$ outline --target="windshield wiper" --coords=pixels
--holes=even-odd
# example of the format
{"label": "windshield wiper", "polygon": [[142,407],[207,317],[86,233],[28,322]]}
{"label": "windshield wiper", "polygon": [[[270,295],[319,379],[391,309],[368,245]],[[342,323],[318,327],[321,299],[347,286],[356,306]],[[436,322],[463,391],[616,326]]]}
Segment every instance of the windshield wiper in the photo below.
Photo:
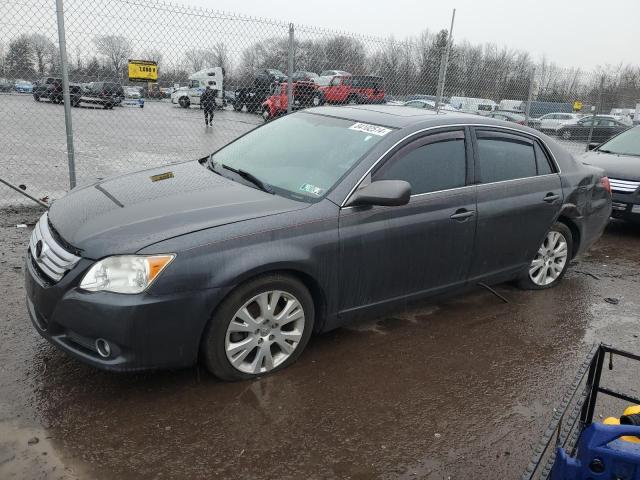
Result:
{"label": "windshield wiper", "polygon": [[274,194],[272,187],[255,176],[251,173],[241,169],[236,169],[221,163],[221,165],[223,168],[237,174],[244,179],[252,183],[262,190],[270,194]]}

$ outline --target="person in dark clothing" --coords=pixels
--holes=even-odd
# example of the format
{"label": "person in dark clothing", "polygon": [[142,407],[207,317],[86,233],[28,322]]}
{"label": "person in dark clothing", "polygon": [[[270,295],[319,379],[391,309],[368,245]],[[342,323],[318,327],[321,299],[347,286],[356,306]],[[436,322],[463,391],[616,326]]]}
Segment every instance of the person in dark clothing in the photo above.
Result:
{"label": "person in dark clothing", "polygon": [[204,109],[205,123],[206,126],[212,125],[214,113],[215,103],[216,97],[216,93],[208,84],[201,96],[200,101],[202,108]]}

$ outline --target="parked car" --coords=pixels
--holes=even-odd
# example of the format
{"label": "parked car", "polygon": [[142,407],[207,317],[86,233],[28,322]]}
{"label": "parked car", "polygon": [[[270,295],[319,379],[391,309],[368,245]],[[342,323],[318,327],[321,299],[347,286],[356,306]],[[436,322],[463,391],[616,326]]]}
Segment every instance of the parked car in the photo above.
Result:
{"label": "parked car", "polygon": [[382,77],[370,75],[356,75],[351,77],[351,89],[357,96],[360,103],[372,104],[385,102],[385,95],[384,80]]}
{"label": "parked car", "polygon": [[[297,81],[292,84],[293,90],[293,101],[292,110],[296,110],[313,106],[318,106],[322,104],[322,94],[313,81]],[[284,82],[275,85],[274,93],[265,100],[262,105],[262,116],[265,121],[269,121],[276,117],[287,113],[288,109],[288,83]]]}
{"label": "parked car", "polygon": [[121,100],[120,106],[128,106],[135,107],[144,108],[145,102],[142,92],[135,87],[133,87],[133,91],[131,91],[132,87],[124,87],[125,94],[125,98]]}
{"label": "parked car", "polygon": [[[415,95],[411,95],[407,97],[406,97],[405,101],[418,100],[430,100],[435,102],[437,98],[437,95],[416,94]],[[443,96],[440,101],[445,104],[450,104],[450,97]]]}
{"label": "parked car", "polygon": [[320,107],[293,113],[255,129],[199,161],[174,163],[115,177],[76,189],[54,202],[34,228],[25,261],[26,307],[37,331],[51,343],[80,360],[103,369],[121,371],[190,366],[200,359],[211,372],[226,380],[249,379],[287,367],[299,357],[313,332],[328,331],[360,317],[406,307],[407,302],[516,279],[523,288],[539,290],[558,285],[574,257],[583,253],[600,235],[612,211],[610,191],[602,170],[576,162],[573,156],[550,138],[512,123],[450,112],[441,115],[409,108],[370,105],[350,107]]}
{"label": "parked car", "polygon": [[351,76],[351,73],[345,71],[339,70],[325,70],[320,73],[320,76],[327,76],[331,77],[336,76]]}
{"label": "parked car", "polygon": [[492,112],[487,115],[490,118],[512,122],[516,123],[520,125],[526,125],[526,118],[524,114],[507,111],[497,110]]}
{"label": "parked car", "polygon": [[498,109],[497,103],[489,99],[452,96],[450,99],[450,104],[455,108],[464,112],[477,114],[486,115],[493,111]]}
{"label": "parked car", "polygon": [[17,80],[14,85],[14,90],[19,93],[23,93],[32,94],[33,92],[33,85],[31,82],[24,80]]}
{"label": "parked car", "polygon": [[565,140],[587,140],[593,124],[592,142],[603,142],[631,127],[612,118],[601,116],[588,116],[579,120],[574,124],[569,124],[561,126],[556,132],[558,136]]}
{"label": "parked car", "polygon": [[10,92],[13,88],[13,83],[9,80],[5,78],[0,78],[0,92]]}
{"label": "parked car", "polygon": [[602,168],[609,177],[613,197],[612,216],[630,221],[640,222],[640,126],[636,126],[621,133],[601,145],[590,144],[591,150],[582,155],[581,160],[585,163]]}
{"label": "parked car", "polygon": [[555,112],[572,113],[573,111],[573,103],[565,102],[532,101],[531,102],[523,101],[521,104],[520,109],[525,113],[527,109],[527,104],[529,104],[529,113],[531,118],[538,118],[546,114]]}
{"label": "parked car", "polygon": [[259,110],[268,97],[272,95],[277,84],[286,81],[287,77],[281,72],[275,69],[263,69],[255,73],[254,78],[254,85],[251,87],[242,87],[235,90],[234,94],[233,107],[235,111],[241,111],[245,106],[248,113],[252,113]]}
{"label": "parked car", "polygon": [[293,82],[302,81],[314,81],[319,78],[319,75],[316,73],[308,71],[297,71],[292,74],[292,80]]}
{"label": "parked car", "polygon": [[330,103],[344,104],[346,103],[357,104],[358,102],[357,96],[351,91],[351,76],[333,76],[328,85],[323,85],[319,87],[323,95],[323,102]]}
{"label": "parked car", "polygon": [[564,125],[569,125],[577,123],[584,115],[574,113],[554,112],[542,116],[534,120],[536,128],[546,133],[556,133]]}
{"label": "parked car", "polygon": [[[36,102],[38,102],[42,99],[47,99],[53,103],[60,104],[64,100],[62,79],[54,77],[46,77],[33,84],[33,97]],[[75,107],[79,105],[83,94],[81,85],[77,84],[70,84],[69,89],[71,105]]]}
{"label": "parked car", "polygon": [[[423,99],[415,99],[417,100],[412,100],[402,103],[398,103],[401,105],[416,108],[420,108],[428,110],[435,111],[436,110],[435,101]],[[458,111],[448,104],[444,103],[440,103],[440,110],[453,111]]]}
{"label": "parked car", "polygon": [[139,99],[143,98],[142,90],[138,87],[125,86],[127,87],[123,87],[124,95],[125,99]]}
{"label": "parked car", "polygon": [[82,92],[80,103],[84,103],[102,106],[106,109],[111,109],[115,106],[120,105],[125,97],[125,92],[123,88],[118,82],[98,81],[96,82],[91,82],[88,89]]}

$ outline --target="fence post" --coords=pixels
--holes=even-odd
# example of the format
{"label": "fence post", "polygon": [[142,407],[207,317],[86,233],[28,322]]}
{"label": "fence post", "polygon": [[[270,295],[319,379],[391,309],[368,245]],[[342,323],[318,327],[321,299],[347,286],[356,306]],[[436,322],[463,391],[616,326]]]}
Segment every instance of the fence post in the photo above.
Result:
{"label": "fence post", "polygon": [[69,178],[70,188],[73,189],[76,185],[75,159],[71,111],[71,100],[69,88],[69,82],[68,67],[66,47],[66,37],[64,23],[64,17],[63,0],[56,0],[57,23],[58,31],[63,88],[63,95],[65,119],[66,137],[68,157]]}
{"label": "fence post", "polygon": [[290,22],[289,27],[289,32],[288,55],[288,69],[287,92],[287,113],[290,113],[292,111],[293,99],[293,86],[292,78],[294,66],[294,24]]}
{"label": "fence post", "polygon": [[533,67],[531,71],[529,85],[528,94],[525,111],[525,124],[529,126],[530,115],[531,103],[533,96],[533,92],[535,88],[535,67]]}
{"label": "fence post", "polygon": [[585,151],[589,151],[589,144],[591,143],[592,137],[595,121],[595,117],[596,115],[602,107],[602,96],[604,85],[605,77],[604,74],[601,78],[599,90],[598,95],[597,107],[593,106],[592,109],[593,112],[591,125],[589,131],[588,139],[587,143],[585,147]]}
{"label": "fence post", "polygon": [[437,113],[439,110],[441,101],[444,94],[444,86],[445,88],[447,70],[450,51],[452,47],[452,33],[454,25],[456,9],[453,9],[451,24],[449,32],[448,39],[445,50],[442,57],[441,62],[438,82],[436,96],[435,107]]}

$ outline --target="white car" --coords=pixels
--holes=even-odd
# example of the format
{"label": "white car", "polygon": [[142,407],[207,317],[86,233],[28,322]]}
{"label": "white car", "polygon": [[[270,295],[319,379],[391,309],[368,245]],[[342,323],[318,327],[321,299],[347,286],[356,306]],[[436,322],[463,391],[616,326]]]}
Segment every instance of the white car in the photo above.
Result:
{"label": "white car", "polygon": [[574,113],[556,112],[558,113],[551,113],[544,115],[538,119],[538,127],[539,131],[555,133],[564,125],[576,124],[583,115]]}
{"label": "white car", "polygon": [[[435,101],[424,99],[414,99],[416,100],[411,100],[403,103],[402,105],[411,107],[416,108],[420,108],[436,111]],[[441,101],[439,110],[444,111],[458,111],[450,105],[442,102]]]}

